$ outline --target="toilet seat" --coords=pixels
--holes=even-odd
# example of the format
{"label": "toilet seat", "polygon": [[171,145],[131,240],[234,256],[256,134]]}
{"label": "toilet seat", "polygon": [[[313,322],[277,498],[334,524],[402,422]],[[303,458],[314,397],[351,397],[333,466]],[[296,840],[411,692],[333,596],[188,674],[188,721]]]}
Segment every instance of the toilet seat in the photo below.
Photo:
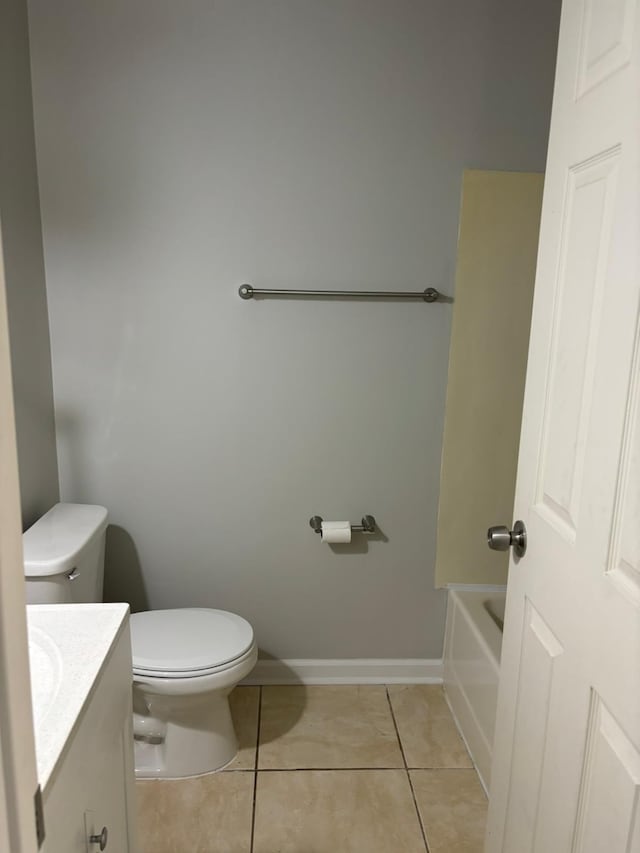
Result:
{"label": "toilet seat", "polygon": [[204,681],[208,676],[221,675],[242,666],[246,661],[253,660],[257,655],[257,651],[255,641],[244,655],[231,661],[219,666],[201,670],[196,670],[185,672],[179,672],[167,670],[150,670],[134,666],[133,669],[134,680],[141,680],[145,681],[152,680],[168,679],[183,680],[190,680],[195,683],[196,678]]}
{"label": "toilet seat", "polygon": [[183,608],[133,613],[130,620],[134,674],[149,678],[193,678],[217,674],[236,666],[255,652],[255,644],[253,630],[250,624],[240,616],[226,611],[202,608]]}

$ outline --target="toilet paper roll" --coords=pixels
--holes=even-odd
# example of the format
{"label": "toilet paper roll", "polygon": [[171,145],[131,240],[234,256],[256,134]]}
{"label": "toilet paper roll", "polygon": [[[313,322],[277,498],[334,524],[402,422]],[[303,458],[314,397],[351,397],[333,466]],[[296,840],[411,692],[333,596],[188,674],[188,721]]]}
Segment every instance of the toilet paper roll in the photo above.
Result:
{"label": "toilet paper roll", "polygon": [[351,543],[351,526],[349,521],[323,521],[321,527],[321,537],[323,542],[332,543]]}

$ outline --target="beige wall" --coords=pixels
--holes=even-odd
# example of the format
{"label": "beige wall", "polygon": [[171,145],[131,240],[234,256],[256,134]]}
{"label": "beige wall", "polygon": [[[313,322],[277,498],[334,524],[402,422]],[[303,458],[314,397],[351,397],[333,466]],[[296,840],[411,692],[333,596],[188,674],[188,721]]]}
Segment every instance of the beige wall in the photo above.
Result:
{"label": "beige wall", "polygon": [[436,583],[499,584],[507,582],[508,554],[488,550],[485,532],[490,525],[511,524],[533,292],[543,181],[541,174],[505,172],[469,171],[464,173],[456,274],[456,298],[453,312],[438,519]]}
{"label": "beige wall", "polygon": [[7,0],[0,4],[0,114],[2,118],[0,146],[0,216],[2,224],[6,293],[9,322],[23,526],[27,527],[58,500],[58,478],[54,423],[50,345],[35,151],[26,1],[22,0]]}

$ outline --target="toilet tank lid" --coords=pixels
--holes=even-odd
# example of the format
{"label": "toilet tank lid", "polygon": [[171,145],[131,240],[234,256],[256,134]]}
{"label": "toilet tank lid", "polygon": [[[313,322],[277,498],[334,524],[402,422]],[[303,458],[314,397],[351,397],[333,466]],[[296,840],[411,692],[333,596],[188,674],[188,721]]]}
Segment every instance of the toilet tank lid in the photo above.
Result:
{"label": "toilet tank lid", "polygon": [[23,535],[23,548],[25,575],[29,577],[49,576],[63,573],[73,568],[78,555],[91,539],[105,530],[107,523],[107,511],[103,506],[66,503],[58,503],[32,525]]}

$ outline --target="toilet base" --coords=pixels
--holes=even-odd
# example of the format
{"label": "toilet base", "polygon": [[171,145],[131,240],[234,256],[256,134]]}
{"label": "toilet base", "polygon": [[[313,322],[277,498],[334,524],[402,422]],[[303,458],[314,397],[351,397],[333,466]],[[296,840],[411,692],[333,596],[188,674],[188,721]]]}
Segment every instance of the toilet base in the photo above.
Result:
{"label": "toilet base", "polygon": [[251,671],[257,659],[257,649],[252,648],[238,663],[220,673],[190,678],[169,679],[140,676],[134,673],[133,698],[133,717],[135,776],[141,779],[164,778],[178,778],[201,775],[221,769],[233,760],[239,749],[229,706],[229,694],[239,681]]}
{"label": "toilet base", "polygon": [[165,699],[174,697],[154,697],[153,706],[145,716],[134,712],[134,753],[136,778],[177,778],[204,774],[220,769],[232,761],[237,753],[238,745],[229,707],[228,690],[225,695],[209,694],[199,698],[203,702],[188,702],[189,707],[185,708],[184,697],[180,697],[179,708],[174,701],[169,708]]}

